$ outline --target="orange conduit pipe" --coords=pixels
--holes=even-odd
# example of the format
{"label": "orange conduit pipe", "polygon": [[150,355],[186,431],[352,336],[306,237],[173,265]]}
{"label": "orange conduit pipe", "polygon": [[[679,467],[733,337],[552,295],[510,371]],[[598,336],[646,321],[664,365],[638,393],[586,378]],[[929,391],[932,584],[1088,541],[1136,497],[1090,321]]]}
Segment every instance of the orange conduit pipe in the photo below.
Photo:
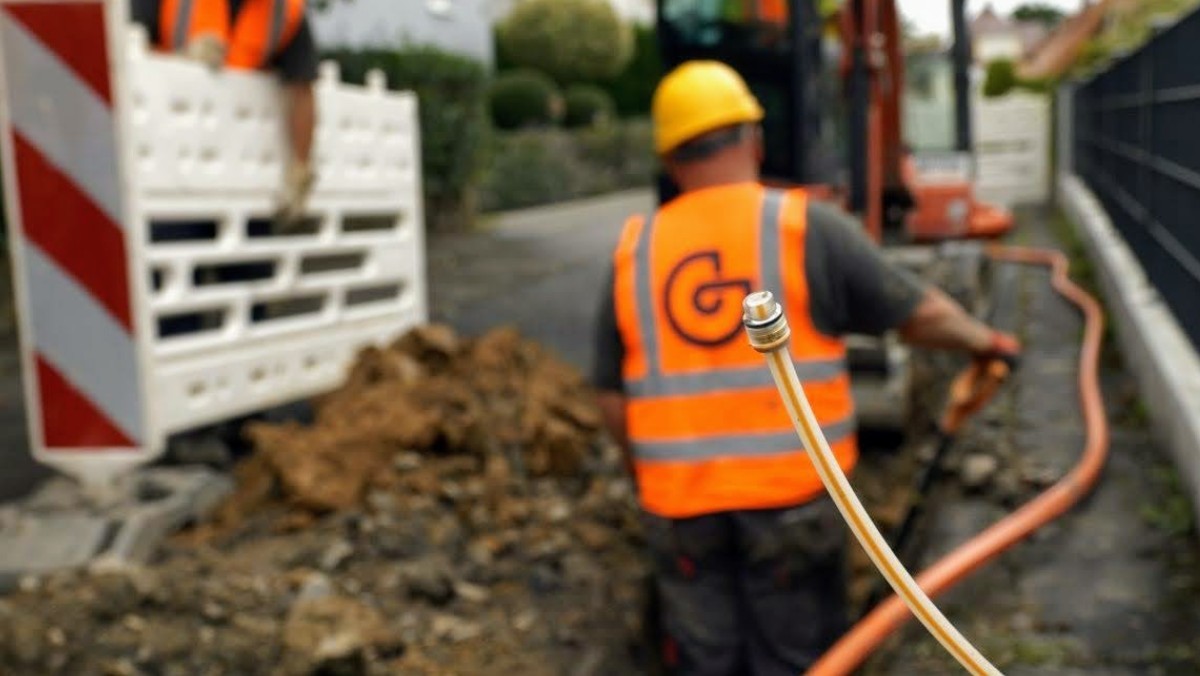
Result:
{"label": "orange conduit pipe", "polygon": [[[1085,446],[1080,460],[1066,476],[1030,502],[942,558],[915,578],[918,584],[931,598],[942,593],[1075,505],[1096,483],[1107,459],[1109,432],[1098,380],[1098,364],[1104,320],[1102,310],[1095,298],[1071,281],[1067,274],[1069,263],[1060,251],[1024,247],[992,246],[987,251],[992,259],[1014,263],[1043,265],[1052,268],[1052,288],[1081,309],[1085,318],[1085,328],[1079,362],[1079,390],[1086,431]],[[806,674],[810,676],[842,676],[852,672],[894,632],[913,616],[897,596],[893,595],[869,613],[818,660]]]}

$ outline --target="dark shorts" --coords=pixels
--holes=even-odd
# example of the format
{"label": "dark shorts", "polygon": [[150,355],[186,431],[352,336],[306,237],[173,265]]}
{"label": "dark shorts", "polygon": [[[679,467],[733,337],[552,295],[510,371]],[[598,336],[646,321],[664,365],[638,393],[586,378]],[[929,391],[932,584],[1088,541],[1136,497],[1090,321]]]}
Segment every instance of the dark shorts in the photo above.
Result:
{"label": "dark shorts", "polygon": [[676,521],[645,514],[648,540],[655,561],[663,637],[663,659],[671,673],[708,676],[741,674],[795,676],[804,672],[847,629],[845,554],[848,535],[834,504],[826,497],[797,507],[771,510],[727,512]]}

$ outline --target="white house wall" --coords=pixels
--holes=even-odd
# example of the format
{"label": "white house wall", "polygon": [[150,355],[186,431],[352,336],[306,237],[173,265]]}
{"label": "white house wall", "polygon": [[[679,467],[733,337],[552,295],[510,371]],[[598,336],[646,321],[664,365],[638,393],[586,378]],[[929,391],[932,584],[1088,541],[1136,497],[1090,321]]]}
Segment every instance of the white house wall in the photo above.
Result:
{"label": "white house wall", "polygon": [[356,0],[349,2],[335,0],[330,9],[321,13],[310,9],[309,15],[317,41],[323,47],[395,47],[406,44],[422,44],[431,45],[477,59],[490,67],[493,61],[493,39],[492,35],[493,9],[491,0]]}

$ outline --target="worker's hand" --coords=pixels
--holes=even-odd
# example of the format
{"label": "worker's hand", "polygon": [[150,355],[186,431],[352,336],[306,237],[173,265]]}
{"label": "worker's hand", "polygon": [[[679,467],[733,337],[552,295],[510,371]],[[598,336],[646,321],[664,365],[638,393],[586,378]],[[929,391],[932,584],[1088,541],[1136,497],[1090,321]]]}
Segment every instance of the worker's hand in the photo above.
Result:
{"label": "worker's hand", "polygon": [[988,347],[973,354],[973,362],[951,382],[948,403],[940,424],[943,433],[951,436],[957,433],[968,418],[983,408],[992,398],[1000,386],[1016,368],[1021,350],[1020,342],[1013,335],[993,330]]}
{"label": "worker's hand", "polygon": [[1010,371],[1014,371],[1019,364],[1022,348],[1020,342],[1015,336],[993,329],[988,347],[983,350],[975,352],[973,356],[979,362],[1003,361]]}
{"label": "worker's hand", "polygon": [[306,210],[308,198],[316,179],[314,171],[308,163],[293,160],[288,167],[284,182],[277,219],[284,228],[293,227],[302,221]]}
{"label": "worker's hand", "polygon": [[226,56],[226,44],[219,36],[209,33],[205,33],[192,38],[185,47],[184,55],[189,58],[199,62],[213,71],[219,71],[224,64]]}

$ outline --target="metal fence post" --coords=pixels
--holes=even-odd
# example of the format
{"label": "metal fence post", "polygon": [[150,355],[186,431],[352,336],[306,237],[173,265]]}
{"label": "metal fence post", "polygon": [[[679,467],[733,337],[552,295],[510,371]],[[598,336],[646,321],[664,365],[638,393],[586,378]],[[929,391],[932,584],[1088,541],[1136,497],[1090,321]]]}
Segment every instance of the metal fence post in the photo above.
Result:
{"label": "metal fence post", "polygon": [[1072,83],[1063,83],[1056,92],[1056,149],[1057,159],[1055,169],[1055,183],[1058,175],[1075,172],[1075,165],[1074,158],[1076,139],[1075,118],[1075,104],[1074,99],[1076,88]]}

